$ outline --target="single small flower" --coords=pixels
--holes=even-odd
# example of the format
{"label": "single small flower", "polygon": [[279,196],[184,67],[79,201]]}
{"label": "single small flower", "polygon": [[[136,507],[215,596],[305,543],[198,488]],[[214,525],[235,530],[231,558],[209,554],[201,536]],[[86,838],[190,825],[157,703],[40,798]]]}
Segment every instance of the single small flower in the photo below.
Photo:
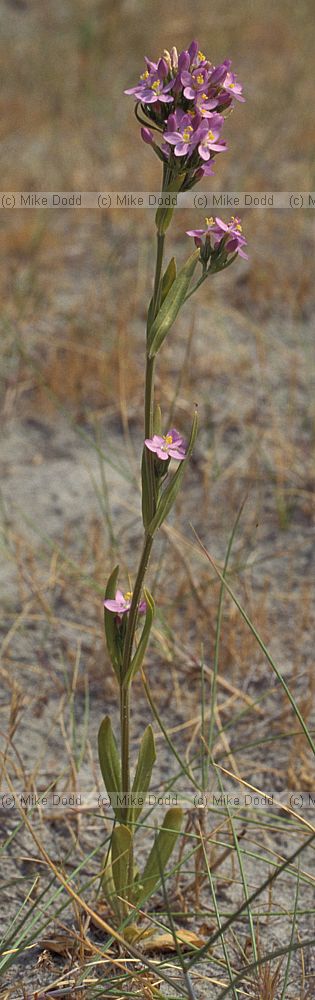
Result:
{"label": "single small flower", "polygon": [[228,93],[237,100],[241,102],[245,102],[245,99],[242,94],[242,84],[238,83],[236,78],[236,74],[228,71],[224,80],[221,84],[221,88]]}
{"label": "single small flower", "polygon": [[220,98],[218,95],[214,97],[210,98],[206,92],[201,92],[196,95],[195,102],[195,109],[197,113],[203,117],[208,118],[211,116],[210,114],[218,105]]}
{"label": "single small flower", "polygon": [[164,140],[174,147],[174,152],[176,156],[183,156],[190,155],[193,151],[198,143],[199,135],[199,118],[194,115],[195,121],[189,114],[184,112],[180,109],[177,109],[174,114],[170,115],[168,120],[166,129],[164,135]]}
{"label": "single small flower", "polygon": [[183,93],[185,98],[193,101],[198,93],[204,93],[207,87],[210,74],[207,65],[200,64],[191,73],[184,69],[181,73],[181,82],[183,86]]}
{"label": "single small flower", "polygon": [[140,78],[139,82],[135,87],[125,90],[126,95],[132,95],[143,104],[153,104],[159,101],[163,103],[172,103],[173,99],[169,92],[173,88],[174,80],[167,80],[169,69],[167,62],[165,58],[160,58],[157,64],[153,63],[146,59],[147,68]]}
{"label": "single small flower", "polygon": [[181,461],[185,458],[186,452],[186,442],[175,428],[171,428],[164,436],[154,434],[152,438],[145,439],[145,444],[148,449],[156,454],[159,459],[165,461],[171,458]]}
{"label": "single small flower", "polygon": [[225,250],[229,253],[233,253],[235,252],[245,259],[248,259],[248,255],[242,249],[244,245],[247,245],[247,241],[243,235],[243,230],[241,220],[236,216],[232,216],[228,224],[218,217],[215,218],[215,225],[213,231],[215,242],[215,247],[217,247],[223,238],[225,240],[224,245]]}
{"label": "single small flower", "polygon": [[203,161],[208,161],[210,158],[212,151],[218,152],[223,151],[228,147],[224,140],[218,141],[224,122],[224,117],[218,114],[214,114],[209,117],[207,121],[203,121],[199,133],[198,152]]}
{"label": "single small flower", "polygon": [[[124,594],[119,590],[116,591],[115,599],[106,599],[104,602],[104,607],[108,610],[120,616],[126,613],[130,610],[133,593],[129,591]],[[146,610],[146,601],[140,601],[138,607],[138,611],[143,614]]]}

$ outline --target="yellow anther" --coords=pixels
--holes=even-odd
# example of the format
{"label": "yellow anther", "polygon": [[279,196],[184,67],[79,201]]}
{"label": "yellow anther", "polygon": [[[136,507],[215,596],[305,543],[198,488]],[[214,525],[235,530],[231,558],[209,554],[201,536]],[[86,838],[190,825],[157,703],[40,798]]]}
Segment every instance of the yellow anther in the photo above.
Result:
{"label": "yellow anther", "polygon": [[156,93],[159,90],[160,86],[160,81],[159,79],[152,84],[152,88]]}
{"label": "yellow anther", "polygon": [[209,141],[214,141],[214,134],[210,129],[207,136],[207,137]]}
{"label": "yellow anther", "polygon": [[192,126],[187,126],[183,133],[182,137],[184,142],[189,142],[191,135],[191,133],[193,130]]}
{"label": "yellow anther", "polygon": [[143,80],[147,79],[149,75],[149,73],[147,69],[146,71],[141,74],[140,79]]}
{"label": "yellow anther", "polygon": [[204,61],[206,58],[204,54],[200,51],[198,51],[198,57],[199,61]]}
{"label": "yellow anther", "polygon": [[168,435],[164,436],[165,445],[164,447],[166,448],[173,443],[173,440],[172,435]]}
{"label": "yellow anther", "polygon": [[132,596],[132,592],[129,591],[124,594],[124,600],[127,602],[131,601],[133,594]]}
{"label": "yellow anther", "polygon": [[214,225],[215,223],[215,221],[213,217],[206,217],[205,220],[207,226],[209,227]]}
{"label": "yellow anther", "polygon": [[198,74],[196,78],[198,84],[202,84],[204,82],[204,78],[203,75],[199,74]]}
{"label": "yellow anther", "polygon": [[231,222],[234,226],[234,228],[238,230],[240,232],[242,232],[242,226],[240,223],[238,218],[233,215],[231,217]]}

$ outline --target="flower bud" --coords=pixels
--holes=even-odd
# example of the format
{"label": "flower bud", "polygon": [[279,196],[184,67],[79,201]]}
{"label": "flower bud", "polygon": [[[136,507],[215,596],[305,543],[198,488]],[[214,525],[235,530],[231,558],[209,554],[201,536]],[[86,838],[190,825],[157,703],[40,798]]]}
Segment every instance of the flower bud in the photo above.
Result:
{"label": "flower bud", "polygon": [[141,127],[141,136],[144,142],[148,144],[152,144],[153,142],[153,137],[152,133],[150,129],[146,127]]}

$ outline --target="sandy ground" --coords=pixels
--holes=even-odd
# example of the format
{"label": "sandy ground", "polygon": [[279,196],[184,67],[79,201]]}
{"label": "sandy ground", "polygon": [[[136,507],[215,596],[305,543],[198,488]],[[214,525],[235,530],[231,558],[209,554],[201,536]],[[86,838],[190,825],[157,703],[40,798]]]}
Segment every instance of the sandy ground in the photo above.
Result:
{"label": "sandy ground", "polygon": [[[307,414],[311,328],[279,325],[276,344],[273,327],[266,328],[259,352],[250,331],[229,311],[220,310],[209,331],[208,310],[200,308],[192,358],[207,358],[215,371],[211,381],[211,403],[206,372],[197,373],[201,419],[200,434],[182,498],[170,520],[167,542],[181,550],[203,594],[210,630],[205,640],[204,623],[187,619],[187,582],[170,614],[174,628],[180,619],[186,621],[186,636],[182,628],[178,652],[155,639],[149,661],[150,684],[170,731],[180,726],[175,742],[180,753],[192,735],[190,719],[198,720],[200,697],[198,650],[203,641],[211,661],[213,619],[211,590],[204,565],[193,538],[191,522],[212,554],[222,562],[229,532],[239,504],[249,490],[240,537],[236,544],[235,569],[231,581],[238,593],[241,579],[243,599],[260,620],[264,637],[310,721],[310,685],[312,657],[312,613],[308,604],[300,626],[301,596],[309,593],[313,577],[312,556],[311,458]],[[24,781],[16,756],[17,750],[30,788],[42,791],[57,777],[57,791],[80,793],[93,814],[76,821],[53,811],[34,823],[53,859],[62,861],[74,836],[75,856],[92,849],[104,823],[93,807],[99,777],[95,751],[97,728],[105,710],[118,722],[115,689],[104,655],[101,619],[100,553],[108,559],[108,525],[100,504],[103,488],[99,455],[91,428],[73,426],[63,415],[53,419],[8,419],[1,447],[5,547],[1,573],[4,613],[2,732],[9,727],[13,693],[18,706],[10,769],[19,790]],[[246,752],[246,742],[288,728],[298,729],[259,649],[247,641],[230,603],[226,608],[226,635],[221,645],[225,677],[239,689],[238,708],[243,695],[254,700],[264,694],[264,708],[254,722],[253,713],[237,722],[230,743],[241,773],[257,787],[268,788],[285,797],[287,788],[312,789],[312,767],[302,739],[298,738],[294,749],[285,741],[276,742],[263,762],[261,747]],[[136,424],[132,431],[128,449],[114,421],[104,422],[101,442],[112,521],[121,543],[125,539],[131,568],[136,563],[136,541],[140,537],[139,501],[133,477],[138,478],[129,447],[136,452],[142,438]],[[283,513],[270,469],[273,451],[282,445],[284,432],[268,451],[270,411],[275,409],[283,428],[291,390],[286,377],[298,357],[298,376],[294,382],[295,418],[287,436],[288,454],[295,454],[294,469],[284,455],[282,491],[286,503]],[[31,957],[23,957],[6,979],[15,983],[17,970],[30,989],[60,974],[62,959],[48,958],[35,968],[43,949],[39,944]],[[260,922],[262,940],[275,947],[286,940],[289,924],[284,911],[293,907],[294,881],[285,875],[281,884],[281,915],[268,928],[264,917]],[[37,849],[29,837],[21,833],[11,847],[12,862],[7,857],[8,875],[36,870]],[[80,657],[75,695],[76,739],[86,741],[78,774],[74,775],[68,758],[71,727],[69,692],[76,657]],[[136,684],[133,717],[134,750],[150,713],[139,680]],[[153,788],[160,789],[176,768],[167,747],[160,741]],[[290,852],[293,843],[282,824],[281,832],[258,835],[262,860],[270,847]],[[231,873],[228,861],[223,867],[218,889],[223,910],[240,897],[240,887],[223,888]],[[168,576],[166,556],[159,585],[163,629],[169,613],[164,583]],[[257,884],[257,863],[245,858],[249,886]],[[300,906],[304,909],[312,904],[312,888],[301,884]],[[196,996],[217,996],[200,978]],[[85,681],[88,676],[90,693],[88,730],[86,726]],[[309,916],[301,917],[298,924],[302,938],[309,930]],[[15,816],[9,808],[2,816],[9,831]],[[268,863],[260,860],[259,880],[268,872]],[[200,976],[210,975],[209,963],[201,963]],[[96,564],[98,593],[90,586]],[[242,387],[237,379],[234,368],[242,368]],[[219,705],[224,703],[225,691],[219,687]],[[16,905],[9,889],[12,914]],[[241,940],[246,927],[237,925]],[[170,586],[176,597],[176,579]],[[294,985],[287,995],[296,997]],[[165,538],[157,544],[162,552]],[[278,626],[286,621],[285,633]],[[227,788],[236,789],[227,778]],[[293,960],[298,975],[299,960]]]}

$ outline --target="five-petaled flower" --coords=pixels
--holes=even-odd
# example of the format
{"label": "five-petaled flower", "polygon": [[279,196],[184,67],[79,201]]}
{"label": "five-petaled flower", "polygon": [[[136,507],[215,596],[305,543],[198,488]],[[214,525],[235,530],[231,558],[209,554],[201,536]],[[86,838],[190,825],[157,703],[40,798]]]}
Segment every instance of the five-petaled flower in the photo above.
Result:
{"label": "five-petaled flower", "polygon": [[160,460],[165,461],[171,458],[181,461],[185,458],[186,452],[186,442],[175,428],[171,428],[164,436],[154,434],[152,438],[145,439],[145,444],[148,449],[156,454]]}
{"label": "five-petaled flower", "polygon": [[[119,590],[116,591],[115,599],[105,599],[104,604],[105,608],[119,616],[121,616],[130,610],[132,599],[132,592],[129,591],[124,594]],[[143,614],[146,610],[146,601],[140,601],[138,607],[138,611]]]}
{"label": "five-petaled flower", "polygon": [[[212,150],[217,151],[222,151],[226,149],[226,143],[224,140],[218,141],[224,122],[223,116],[214,113],[213,115],[209,115],[208,123],[203,121],[202,127],[199,131],[198,151],[202,160],[207,161],[210,159]],[[211,128],[207,128],[209,124]]]}
{"label": "five-petaled flower", "polygon": [[165,141],[174,147],[174,152],[176,156],[183,156],[190,155],[193,151],[198,143],[200,135],[199,122],[192,124],[192,118],[179,109],[169,117],[166,130],[164,136]]}

